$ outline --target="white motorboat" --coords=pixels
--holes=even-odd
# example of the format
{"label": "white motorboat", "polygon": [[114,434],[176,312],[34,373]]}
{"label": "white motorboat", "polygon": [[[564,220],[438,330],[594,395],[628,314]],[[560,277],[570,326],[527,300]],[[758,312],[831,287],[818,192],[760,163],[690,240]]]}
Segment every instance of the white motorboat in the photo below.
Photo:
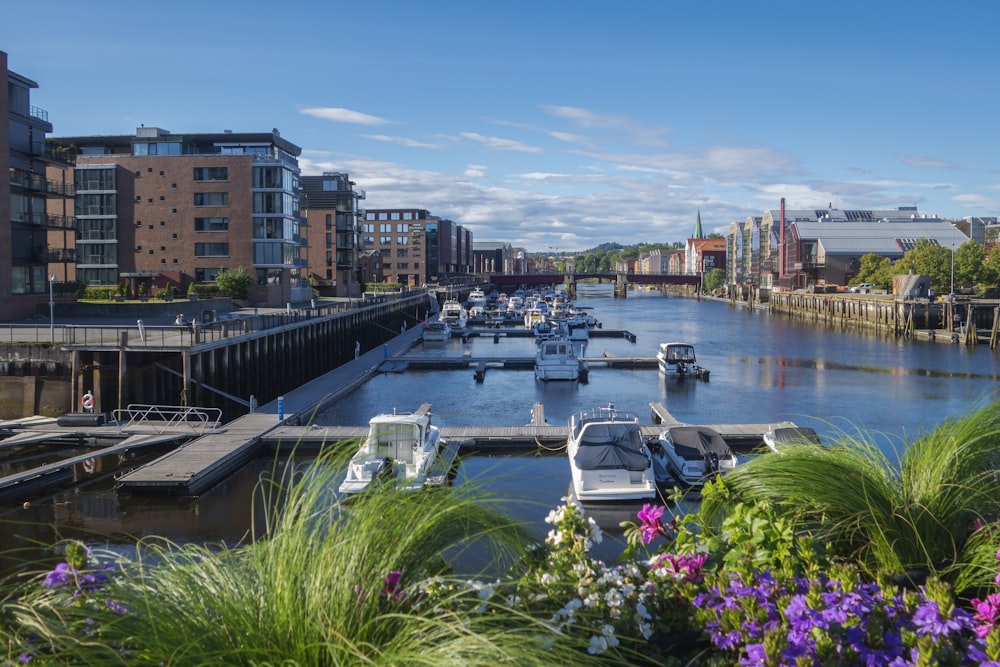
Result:
{"label": "white motorboat", "polygon": [[523,322],[524,320],[524,328],[530,330],[534,329],[539,324],[546,320],[545,312],[536,306],[532,307],[526,307],[524,311]]}
{"label": "white motorboat", "polygon": [[577,356],[573,343],[566,338],[555,338],[539,342],[536,352],[535,365],[535,379],[544,381],[555,380],[575,381],[580,379],[582,363]]}
{"label": "white motorboat", "polygon": [[573,314],[564,321],[565,328],[570,339],[576,341],[588,341],[590,328],[586,318],[580,315]]}
{"label": "white motorboat", "polygon": [[425,324],[422,335],[423,342],[427,343],[445,342],[449,340],[451,336],[451,327],[446,321],[436,320]]}
{"label": "white motorboat", "polygon": [[736,467],[739,460],[719,433],[713,429],[703,426],[678,426],[662,431],[658,439],[658,443],[665,458],[667,469],[677,482],[688,485],[698,486],[720,473],[728,472]]}
{"label": "white motorboat", "polygon": [[640,430],[638,416],[634,413],[615,410],[613,406],[584,412],[571,418],[567,446],[574,495],[580,502],[657,499],[659,482],[667,478],[664,459],[655,457],[643,440]]}
{"label": "white motorboat", "polygon": [[777,452],[784,447],[800,445],[820,445],[821,442],[818,435],[814,429],[806,427],[799,427],[787,422],[776,425],[772,425],[764,432],[763,437],[764,444],[773,452]]}
{"label": "white motorboat", "polygon": [[440,436],[439,429],[431,424],[430,414],[426,412],[375,415],[369,422],[369,432],[356,453],[349,462],[346,476],[339,488],[341,494],[357,494],[380,482],[393,483],[403,490],[412,491],[422,489],[444,443]]}
{"label": "white motorboat", "polygon": [[708,381],[710,371],[697,365],[695,352],[693,345],[677,342],[661,343],[656,356],[660,372],[669,375],[675,375],[679,377],[694,377]]}
{"label": "white motorboat", "polygon": [[467,300],[467,306],[470,311],[477,306],[484,309],[487,304],[487,297],[483,289],[475,288],[470,293]]}
{"label": "white motorboat", "polygon": [[468,312],[464,306],[456,300],[451,299],[446,301],[442,306],[441,312],[438,319],[445,322],[453,329],[464,329],[468,321]]}

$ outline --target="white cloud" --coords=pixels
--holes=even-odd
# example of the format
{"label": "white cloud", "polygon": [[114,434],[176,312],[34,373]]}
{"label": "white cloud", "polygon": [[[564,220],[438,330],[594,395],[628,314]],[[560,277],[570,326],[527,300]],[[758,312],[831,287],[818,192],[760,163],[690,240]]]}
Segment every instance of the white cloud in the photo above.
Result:
{"label": "white cloud", "polygon": [[461,132],[460,136],[469,140],[481,143],[491,148],[507,151],[512,151],[530,153],[541,153],[543,149],[517,141],[496,137],[491,137],[471,132]]}
{"label": "white cloud", "polygon": [[938,168],[951,169],[957,167],[952,163],[923,155],[911,154],[898,154],[897,157],[903,163],[913,167],[930,168]]}
{"label": "white cloud", "polygon": [[388,120],[375,116],[343,108],[333,107],[314,107],[301,109],[302,114],[330,121],[373,126],[383,125],[389,123]]}
{"label": "white cloud", "polygon": [[407,147],[416,148],[441,149],[441,145],[423,142],[417,140],[401,137],[377,134],[366,134],[362,137],[377,141],[395,144]]}
{"label": "white cloud", "polygon": [[485,177],[487,168],[485,165],[476,165],[470,164],[463,173],[464,176],[468,178],[480,178]]}

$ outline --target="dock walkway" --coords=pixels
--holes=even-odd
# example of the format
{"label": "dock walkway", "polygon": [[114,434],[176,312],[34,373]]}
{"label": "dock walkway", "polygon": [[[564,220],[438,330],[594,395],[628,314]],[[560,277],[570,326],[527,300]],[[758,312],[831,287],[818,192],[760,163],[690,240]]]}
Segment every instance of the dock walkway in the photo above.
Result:
{"label": "dock walkway", "polygon": [[[379,372],[380,365],[391,359],[396,362],[421,338],[420,328],[415,327],[401,333],[380,348],[376,348],[273,401],[209,434],[204,435],[140,468],[124,475],[118,481],[118,491],[124,494],[199,495],[266,448],[278,448],[309,445],[313,447],[363,438],[368,426],[340,426],[320,427],[310,424],[317,413]],[[558,446],[566,440],[566,427],[544,424],[543,410],[536,406],[532,424],[521,426],[442,427],[442,437],[474,448],[507,446],[518,447]],[[731,443],[759,443],[768,424],[710,425]],[[654,436],[668,426],[681,424],[662,405],[652,404],[651,424],[640,427],[644,436]]]}

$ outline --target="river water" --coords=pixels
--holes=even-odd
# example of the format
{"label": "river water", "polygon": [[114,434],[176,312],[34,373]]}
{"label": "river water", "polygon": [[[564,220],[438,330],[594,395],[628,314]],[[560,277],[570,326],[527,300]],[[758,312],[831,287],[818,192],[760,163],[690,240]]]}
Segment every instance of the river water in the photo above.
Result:
{"label": "river water", "polygon": [[[378,375],[316,417],[319,424],[364,425],[375,413],[410,410],[430,402],[436,425],[526,425],[534,403],[543,403],[547,422],[563,426],[573,414],[613,402],[618,409],[636,412],[642,422],[651,423],[649,403],[660,402],[680,421],[695,423],[763,423],[786,420],[815,428],[826,441],[843,433],[868,435],[894,460],[907,443],[947,418],[962,415],[997,399],[998,355],[987,348],[886,338],[854,330],[839,331],[771,316],[764,310],[750,310],[720,302],[661,296],[654,292],[633,292],[628,299],[581,299],[576,305],[590,308],[605,330],[628,330],[636,339],[592,337],[585,356],[654,356],[661,342],[678,341],[695,344],[699,364],[711,370],[710,381],[665,379],[657,370],[592,368],[588,383],[538,382],[530,370],[488,369],[483,383],[477,383],[473,371],[416,371]],[[125,549],[138,536],[157,535],[181,542],[243,541],[261,508],[253,500],[256,480],[274,465],[273,460],[254,462],[197,499],[118,498],[109,477],[73,490],[4,509],[0,515],[0,549],[8,553],[1,569],[44,554],[40,546],[68,536]],[[542,536],[547,531],[544,516],[567,494],[570,473],[564,455],[490,455],[463,456],[455,483],[477,483],[508,501],[507,508]],[[534,355],[533,339],[483,337],[412,350],[411,354],[493,357]],[[603,529],[614,535],[620,520],[634,519],[634,507],[594,512]],[[615,557],[615,541],[609,540],[600,556]]]}

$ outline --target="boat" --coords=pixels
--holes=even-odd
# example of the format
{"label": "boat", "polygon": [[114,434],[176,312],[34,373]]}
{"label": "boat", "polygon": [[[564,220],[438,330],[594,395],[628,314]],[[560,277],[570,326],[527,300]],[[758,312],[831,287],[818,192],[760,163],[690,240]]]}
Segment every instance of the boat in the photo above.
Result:
{"label": "boat", "polygon": [[422,338],[425,343],[430,342],[445,342],[449,340],[451,336],[451,327],[446,321],[437,320],[425,324],[423,331]]}
{"label": "boat", "polygon": [[576,341],[589,341],[589,327],[587,319],[581,315],[577,314],[573,314],[564,321],[564,325],[570,339]]}
{"label": "boat", "polygon": [[638,418],[635,413],[616,410],[612,404],[605,408],[596,408],[573,416],[570,421],[567,451],[571,471],[572,493],[581,502],[640,500],[651,500],[658,498],[658,483],[666,480],[668,475],[662,455],[654,456],[641,435]]}
{"label": "boat", "polygon": [[581,378],[581,362],[576,353],[573,343],[566,338],[555,338],[539,342],[537,346],[534,371],[536,380],[548,381],[553,380],[575,381]]}
{"label": "boat", "polygon": [[464,329],[468,321],[468,311],[457,300],[451,299],[444,302],[440,313],[439,320],[446,322],[453,329]]}
{"label": "boat", "polygon": [[773,452],[778,452],[780,448],[804,444],[811,445],[820,445],[821,442],[818,435],[814,429],[806,427],[799,427],[789,423],[783,423],[778,425],[772,425],[764,432],[763,437],[764,444]]}
{"label": "boat", "polygon": [[536,306],[532,307],[525,307],[523,319],[524,323],[524,328],[530,330],[535,328],[540,323],[544,322],[546,319],[544,311]]}
{"label": "boat", "polygon": [[727,472],[736,467],[739,460],[719,433],[713,429],[705,426],[676,426],[662,431],[658,438],[658,443],[666,460],[666,467],[676,482],[692,486],[699,486],[717,474]]}
{"label": "boat", "polygon": [[487,304],[487,297],[483,289],[475,288],[470,293],[467,299],[467,306],[470,311],[477,306],[484,309]]}
{"label": "boat", "polygon": [[708,369],[698,366],[696,362],[696,357],[693,345],[685,343],[673,342],[660,344],[656,357],[658,362],[659,370],[666,375],[675,375],[679,377],[691,376],[708,381],[710,373]]}
{"label": "boat", "polygon": [[379,414],[369,419],[369,432],[349,462],[346,476],[339,488],[340,494],[354,494],[362,492],[381,482],[394,483],[402,490],[411,491],[422,489],[444,443],[437,427],[431,424],[430,414],[424,410],[412,413]]}

